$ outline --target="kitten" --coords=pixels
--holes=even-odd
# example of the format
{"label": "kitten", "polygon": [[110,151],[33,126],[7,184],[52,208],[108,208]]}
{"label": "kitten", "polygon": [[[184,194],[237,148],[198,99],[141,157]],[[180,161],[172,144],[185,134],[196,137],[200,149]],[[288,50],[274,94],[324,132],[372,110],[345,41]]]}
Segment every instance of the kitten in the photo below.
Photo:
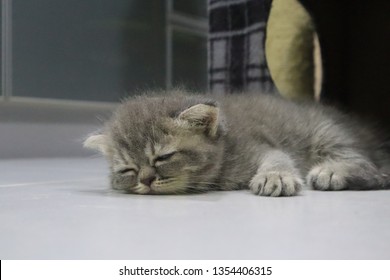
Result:
{"label": "kitten", "polygon": [[315,104],[298,104],[283,99],[277,96],[263,95],[195,96],[178,91],[163,93],[159,96],[144,95],[128,99],[122,104],[105,125],[102,131],[90,136],[84,143],[85,147],[99,150],[107,159],[110,165],[112,188],[138,194],[174,194],[215,190],[231,190],[249,188],[255,195],[270,196],[294,196],[306,185],[318,190],[371,189],[388,188],[390,169],[390,159],[380,140],[371,129],[332,109]]}

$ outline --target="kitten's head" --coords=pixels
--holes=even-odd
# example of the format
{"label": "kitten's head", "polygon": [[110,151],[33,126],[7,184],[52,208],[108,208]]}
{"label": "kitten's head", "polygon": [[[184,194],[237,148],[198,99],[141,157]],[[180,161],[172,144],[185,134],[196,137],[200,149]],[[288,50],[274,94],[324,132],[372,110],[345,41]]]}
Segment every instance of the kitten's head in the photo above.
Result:
{"label": "kitten's head", "polygon": [[105,155],[110,164],[112,188],[138,194],[166,194],[204,191],[213,186],[220,170],[224,147],[222,138],[224,131],[219,110],[215,103],[194,97],[178,96],[165,97],[140,97],[129,100],[122,104],[102,131],[91,136],[83,143],[87,147],[98,150]]}

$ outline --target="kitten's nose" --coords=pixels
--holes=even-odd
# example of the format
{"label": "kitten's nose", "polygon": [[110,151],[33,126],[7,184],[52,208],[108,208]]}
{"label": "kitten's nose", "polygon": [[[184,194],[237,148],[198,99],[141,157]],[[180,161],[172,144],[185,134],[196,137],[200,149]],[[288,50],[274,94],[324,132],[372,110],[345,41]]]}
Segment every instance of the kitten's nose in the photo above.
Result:
{"label": "kitten's nose", "polygon": [[150,187],[152,183],[156,178],[154,175],[149,177],[143,178],[141,179],[140,182],[145,185],[149,187]]}
{"label": "kitten's nose", "polygon": [[147,166],[145,166],[141,168],[139,176],[140,180],[140,184],[141,183],[149,187],[150,187],[152,183],[156,178],[156,171],[154,168]]}

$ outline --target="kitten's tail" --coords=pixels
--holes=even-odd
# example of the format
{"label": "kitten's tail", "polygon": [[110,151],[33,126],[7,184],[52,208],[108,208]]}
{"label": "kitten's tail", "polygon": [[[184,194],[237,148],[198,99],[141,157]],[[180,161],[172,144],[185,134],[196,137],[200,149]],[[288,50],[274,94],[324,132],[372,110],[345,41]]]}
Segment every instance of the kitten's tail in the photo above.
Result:
{"label": "kitten's tail", "polygon": [[383,174],[379,175],[369,178],[358,176],[353,176],[348,178],[347,180],[347,184],[350,190],[389,190],[390,188],[390,175],[382,173]]}
{"label": "kitten's tail", "polygon": [[387,138],[383,146],[384,156],[384,160],[382,165],[380,169],[383,178],[385,183],[384,184],[384,188],[386,189],[390,189],[390,137],[387,137]]}
{"label": "kitten's tail", "polygon": [[389,165],[382,167],[380,170],[383,180],[383,189],[390,189],[390,165]]}
{"label": "kitten's tail", "polygon": [[384,139],[376,150],[376,155],[374,156],[374,160],[379,170],[379,175],[380,173],[382,183],[380,189],[390,189],[390,136],[389,136],[382,138]]}

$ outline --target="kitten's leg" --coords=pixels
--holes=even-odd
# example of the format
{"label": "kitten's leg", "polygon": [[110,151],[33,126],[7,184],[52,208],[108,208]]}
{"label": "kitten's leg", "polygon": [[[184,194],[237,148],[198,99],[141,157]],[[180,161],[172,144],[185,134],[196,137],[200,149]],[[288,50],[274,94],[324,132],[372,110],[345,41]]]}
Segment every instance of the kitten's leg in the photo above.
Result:
{"label": "kitten's leg", "polygon": [[303,181],[299,172],[294,165],[294,161],[284,152],[277,150],[269,150],[259,160],[259,166],[255,175],[251,180],[249,186],[254,194],[265,196],[290,196],[295,195],[299,192],[303,185]]}
{"label": "kitten's leg", "polygon": [[375,165],[368,159],[356,152],[352,151],[345,151],[343,156],[331,157],[314,166],[308,174],[307,179],[308,186],[318,190],[332,190],[355,189],[377,189],[382,187],[384,183],[384,179]]}

